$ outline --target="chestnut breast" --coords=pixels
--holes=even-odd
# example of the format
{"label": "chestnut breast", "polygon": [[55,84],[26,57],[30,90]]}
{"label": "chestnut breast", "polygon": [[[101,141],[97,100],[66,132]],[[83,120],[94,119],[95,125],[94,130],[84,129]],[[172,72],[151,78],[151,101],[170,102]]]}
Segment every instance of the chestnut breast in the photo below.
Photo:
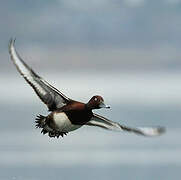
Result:
{"label": "chestnut breast", "polygon": [[92,111],[87,109],[85,104],[80,102],[74,101],[71,102],[60,109],[60,111],[65,112],[65,113],[68,117],[72,124],[79,125],[83,125],[87,123],[91,119],[93,115]]}

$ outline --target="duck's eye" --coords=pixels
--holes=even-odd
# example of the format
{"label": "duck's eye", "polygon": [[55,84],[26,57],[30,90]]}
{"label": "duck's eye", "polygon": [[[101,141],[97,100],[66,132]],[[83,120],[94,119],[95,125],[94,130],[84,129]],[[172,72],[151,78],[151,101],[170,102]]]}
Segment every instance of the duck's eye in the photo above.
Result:
{"label": "duck's eye", "polygon": [[99,99],[96,98],[93,100],[97,101]]}

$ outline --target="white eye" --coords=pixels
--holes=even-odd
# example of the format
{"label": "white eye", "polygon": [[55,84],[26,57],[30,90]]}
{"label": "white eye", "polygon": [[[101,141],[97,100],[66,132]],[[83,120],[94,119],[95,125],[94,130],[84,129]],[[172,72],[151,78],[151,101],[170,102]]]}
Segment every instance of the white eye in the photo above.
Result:
{"label": "white eye", "polygon": [[96,101],[97,101],[97,98],[93,99]]}

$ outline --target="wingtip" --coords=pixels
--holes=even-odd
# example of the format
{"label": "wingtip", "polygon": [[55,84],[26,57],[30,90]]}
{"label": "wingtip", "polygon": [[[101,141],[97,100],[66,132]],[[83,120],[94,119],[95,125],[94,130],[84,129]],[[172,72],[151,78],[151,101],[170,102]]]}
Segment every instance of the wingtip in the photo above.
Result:
{"label": "wingtip", "polygon": [[166,128],[164,127],[159,127],[157,128],[158,134],[159,135],[161,135],[166,132]]}
{"label": "wingtip", "polygon": [[166,129],[163,127],[154,127],[156,128],[152,127],[154,128],[140,128],[143,134],[144,135],[150,137],[156,137],[161,135],[166,132]]}
{"label": "wingtip", "polygon": [[10,51],[12,46],[14,46],[16,39],[17,38],[10,38],[8,48],[9,46],[9,53]]}

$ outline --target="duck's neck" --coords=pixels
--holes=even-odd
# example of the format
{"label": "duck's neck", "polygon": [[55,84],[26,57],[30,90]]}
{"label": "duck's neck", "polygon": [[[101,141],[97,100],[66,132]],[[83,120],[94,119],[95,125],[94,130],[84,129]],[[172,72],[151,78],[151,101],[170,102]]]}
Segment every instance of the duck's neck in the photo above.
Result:
{"label": "duck's neck", "polygon": [[89,103],[85,104],[85,108],[89,111],[92,111],[94,108],[90,105],[92,104]]}

